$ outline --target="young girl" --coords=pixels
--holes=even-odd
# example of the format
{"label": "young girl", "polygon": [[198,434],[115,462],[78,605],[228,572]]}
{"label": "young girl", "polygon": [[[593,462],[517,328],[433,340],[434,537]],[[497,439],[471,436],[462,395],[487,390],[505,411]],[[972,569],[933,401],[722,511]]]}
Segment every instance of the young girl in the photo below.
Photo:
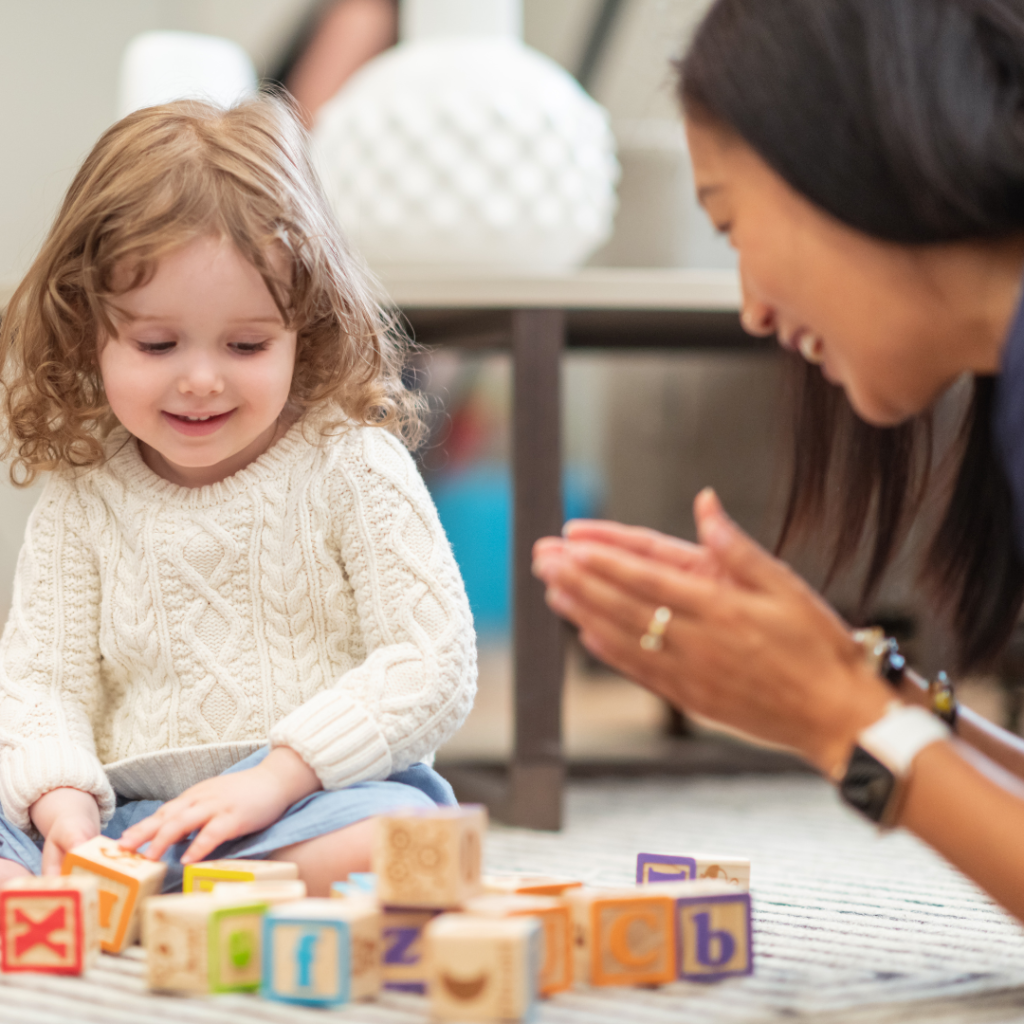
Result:
{"label": "young girl", "polygon": [[400,381],[402,353],[357,261],[346,251],[311,166],[302,130],[283,100],[264,97],[226,112],[192,101],[138,111],[106,131],[78,173],[38,258],[12,299],[0,329],[0,352],[13,472],[22,483],[49,472],[18,561],[12,610],[0,646],[0,877],[58,869],[67,849],[102,832],[169,864],[168,889],[180,882],[182,864],[210,856],[294,860],[314,895],[351,870],[367,869],[373,816],[394,808],[454,803],[449,785],[424,762],[465,720],[475,693],[475,638],[463,584],[430,498],[399,436],[416,439],[416,404]]}

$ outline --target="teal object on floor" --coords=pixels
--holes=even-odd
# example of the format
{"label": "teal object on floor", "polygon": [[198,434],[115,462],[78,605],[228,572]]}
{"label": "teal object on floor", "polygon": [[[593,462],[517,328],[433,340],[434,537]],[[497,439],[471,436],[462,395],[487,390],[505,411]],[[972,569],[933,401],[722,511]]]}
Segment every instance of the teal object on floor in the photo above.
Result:
{"label": "teal object on floor", "polygon": [[[509,468],[501,464],[479,464],[455,475],[437,480],[432,486],[432,494],[464,579],[478,635],[495,636],[509,631],[511,615],[511,525],[512,492]],[[595,516],[600,508],[603,487],[596,475],[578,467],[568,467],[563,474],[563,499],[566,519]]]}

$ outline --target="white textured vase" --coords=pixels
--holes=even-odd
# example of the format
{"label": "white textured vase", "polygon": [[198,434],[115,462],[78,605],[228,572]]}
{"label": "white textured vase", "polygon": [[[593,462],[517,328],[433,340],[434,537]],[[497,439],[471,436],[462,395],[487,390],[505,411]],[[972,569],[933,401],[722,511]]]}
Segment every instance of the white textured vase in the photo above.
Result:
{"label": "white textured vase", "polygon": [[403,0],[401,43],[362,68],[320,112],[314,131],[325,184],[344,230],[373,266],[387,270],[424,267],[503,272],[552,272],[577,266],[611,235],[618,168],[608,116],[563,68],[520,42],[521,0]]}

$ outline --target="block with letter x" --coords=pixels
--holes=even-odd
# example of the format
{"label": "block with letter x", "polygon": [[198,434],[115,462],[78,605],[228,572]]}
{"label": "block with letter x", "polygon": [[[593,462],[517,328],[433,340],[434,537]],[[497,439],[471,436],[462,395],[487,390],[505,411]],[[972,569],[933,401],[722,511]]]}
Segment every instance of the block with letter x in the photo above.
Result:
{"label": "block with letter x", "polygon": [[99,890],[99,935],[102,950],[118,954],[137,940],[139,932],[139,909],[144,899],[160,892],[166,872],[166,865],[159,861],[152,861],[140,854],[121,848],[115,840],[102,836],[97,837],[74,848],[66,855],[62,868],[63,875],[74,877],[88,876],[96,880]]}
{"label": "block with letter x", "polygon": [[0,934],[2,938],[2,956],[0,966],[4,972],[31,971],[62,974],[79,974],[91,965],[99,951],[98,928],[98,885],[92,878],[32,878],[12,879],[0,889]]}

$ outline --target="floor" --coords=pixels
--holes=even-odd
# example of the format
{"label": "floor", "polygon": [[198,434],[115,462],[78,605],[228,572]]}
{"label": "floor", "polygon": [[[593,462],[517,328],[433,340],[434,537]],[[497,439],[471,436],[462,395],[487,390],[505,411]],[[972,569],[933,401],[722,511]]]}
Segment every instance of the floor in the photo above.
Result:
{"label": "floor", "polygon": [[[822,1024],[892,1024],[918,1021],[939,1024],[994,1024],[1024,1020],[1024,931],[926,847],[904,833],[882,836],[840,805],[830,787],[812,775],[713,779],[572,782],[567,799],[567,828],[558,835],[495,827],[489,833],[486,859],[489,870],[565,872],[595,883],[629,882],[637,852],[680,852],[693,848],[752,857],[756,969],[753,977],[705,986],[674,985],[655,990],[610,989],[567,992],[542,1005],[536,1024],[708,1024],[813,1021]],[[239,995],[198,1000],[148,995],[142,982],[141,952],[123,958],[107,957],[84,980],[19,974],[0,978],[0,1021],[22,1024],[120,1024],[341,1021],[357,1024],[425,1024],[430,1019],[426,1000],[399,995],[333,1012],[302,1010]]]}

